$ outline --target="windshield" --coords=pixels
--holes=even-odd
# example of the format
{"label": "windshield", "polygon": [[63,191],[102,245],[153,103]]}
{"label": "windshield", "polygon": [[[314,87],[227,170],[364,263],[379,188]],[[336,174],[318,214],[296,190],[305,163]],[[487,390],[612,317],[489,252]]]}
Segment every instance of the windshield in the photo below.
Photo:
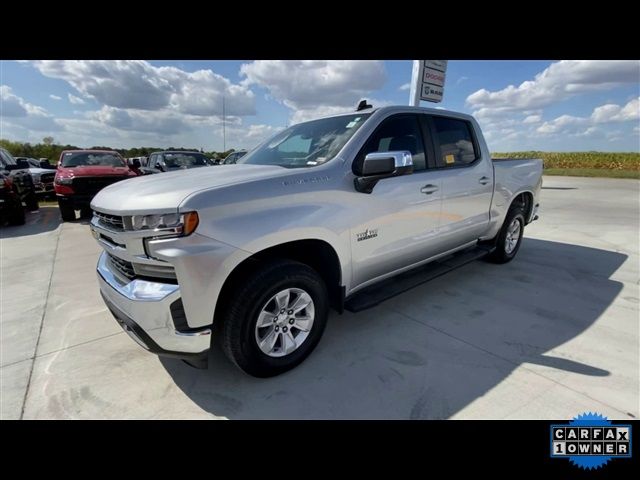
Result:
{"label": "windshield", "polygon": [[333,158],[360,127],[370,114],[359,114],[332,117],[308,122],[293,126],[276,135],[270,140],[252,152],[238,159],[237,163],[269,165],[275,165],[290,168],[310,167],[320,165],[325,163]]}
{"label": "windshield", "polygon": [[171,169],[178,168],[186,168],[209,165],[209,164],[205,155],[198,153],[165,153],[163,156],[166,167]]}
{"label": "windshield", "polygon": [[64,154],[62,161],[62,166],[65,167],[92,166],[99,166],[122,167],[126,166],[124,160],[116,154],[97,152],[68,152]]}

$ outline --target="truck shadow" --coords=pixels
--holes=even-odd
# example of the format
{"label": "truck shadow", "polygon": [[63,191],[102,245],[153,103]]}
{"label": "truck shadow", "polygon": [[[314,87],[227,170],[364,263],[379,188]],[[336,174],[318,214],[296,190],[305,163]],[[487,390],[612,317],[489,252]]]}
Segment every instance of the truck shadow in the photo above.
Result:
{"label": "truck shadow", "polygon": [[0,227],[0,238],[13,238],[31,235],[35,235],[52,231],[58,228],[61,222],[58,206],[42,206],[40,209],[32,212],[26,212],[26,221],[24,225],[16,226],[5,225]]}
{"label": "truck shadow", "polygon": [[[550,351],[576,337],[592,325],[614,300],[622,289],[622,284],[609,278],[626,260],[627,255],[598,249],[526,238],[517,259],[506,265],[475,262],[396,297],[373,309],[355,314],[331,315],[324,337],[312,355],[299,367],[281,376],[268,379],[254,379],[235,368],[216,347],[212,349],[208,370],[196,370],[178,361],[164,358],[160,360],[181,390],[204,410],[217,416],[238,419],[428,419],[449,418],[497,386],[521,365],[555,379],[572,375],[602,377],[610,374],[607,370]],[[527,400],[529,394],[521,390],[513,398]],[[519,408],[518,400],[509,399],[511,412]]]}

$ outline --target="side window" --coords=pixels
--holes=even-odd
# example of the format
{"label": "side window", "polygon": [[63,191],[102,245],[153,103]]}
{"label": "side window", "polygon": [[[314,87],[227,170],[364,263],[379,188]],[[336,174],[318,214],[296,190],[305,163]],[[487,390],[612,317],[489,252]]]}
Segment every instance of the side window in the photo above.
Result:
{"label": "side window", "polygon": [[417,115],[411,114],[403,114],[393,116],[384,120],[381,124],[368,140],[358,156],[354,167],[354,171],[360,171],[365,156],[369,153],[376,152],[399,151],[409,151],[412,155],[414,167],[414,171],[421,171],[426,169],[426,160],[421,130]]}
{"label": "side window", "polygon": [[433,120],[436,154],[436,162],[439,167],[452,167],[468,165],[474,162],[478,157],[478,153],[476,152],[471,131],[471,125],[465,121],[451,118],[434,116]]}

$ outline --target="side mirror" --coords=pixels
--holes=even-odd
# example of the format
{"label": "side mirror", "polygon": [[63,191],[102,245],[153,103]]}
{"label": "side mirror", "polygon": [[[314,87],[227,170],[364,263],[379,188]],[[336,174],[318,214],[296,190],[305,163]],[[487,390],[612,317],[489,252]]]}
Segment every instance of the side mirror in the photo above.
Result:
{"label": "side mirror", "polygon": [[363,193],[370,193],[377,182],[382,179],[409,174],[413,173],[413,165],[412,156],[409,151],[393,151],[389,152],[375,152],[367,154],[364,160],[361,171],[361,175],[355,178],[354,183],[356,190]]}
{"label": "side mirror", "polygon": [[131,165],[134,168],[139,169],[141,167],[141,163],[139,159],[138,160],[137,158],[132,160]]}

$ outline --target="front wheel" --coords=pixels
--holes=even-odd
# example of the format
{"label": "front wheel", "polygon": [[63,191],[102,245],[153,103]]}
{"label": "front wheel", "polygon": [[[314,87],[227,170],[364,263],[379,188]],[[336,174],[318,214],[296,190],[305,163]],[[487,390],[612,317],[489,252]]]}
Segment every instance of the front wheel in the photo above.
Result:
{"label": "front wheel", "polygon": [[304,264],[286,260],[272,262],[257,270],[240,284],[225,312],[222,329],[223,349],[228,358],[248,374],[258,377],[270,377],[286,372],[301,363],[313,350],[321,338],[326,324],[329,307],[327,288],[321,277],[311,268]]}
{"label": "front wheel", "polygon": [[504,223],[496,239],[495,249],[487,258],[490,262],[501,264],[511,261],[517,253],[521,245],[524,231],[525,222],[523,210],[518,207],[514,207],[508,212]]}
{"label": "front wheel", "polygon": [[24,208],[20,202],[17,203],[8,216],[8,223],[13,226],[24,225],[26,221],[25,212]]}
{"label": "front wheel", "polygon": [[35,211],[39,209],[39,206],[37,194],[34,191],[29,194],[25,200],[26,206],[29,211]]}

